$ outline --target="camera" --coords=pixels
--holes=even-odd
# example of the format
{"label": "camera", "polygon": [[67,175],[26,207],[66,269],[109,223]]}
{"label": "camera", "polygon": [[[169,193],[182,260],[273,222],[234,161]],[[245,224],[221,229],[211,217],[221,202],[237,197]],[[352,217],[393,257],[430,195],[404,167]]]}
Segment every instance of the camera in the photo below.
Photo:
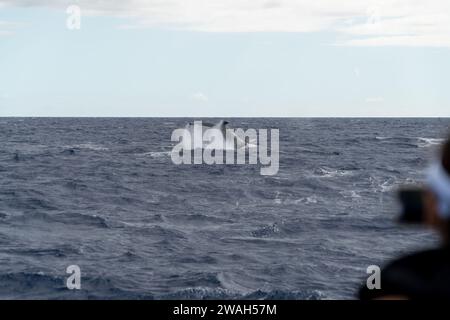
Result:
{"label": "camera", "polygon": [[414,223],[416,224],[424,222],[424,201],[425,191],[423,188],[415,187],[409,187],[402,189],[398,192],[398,197],[401,204],[401,213],[399,219],[400,222],[405,223]]}

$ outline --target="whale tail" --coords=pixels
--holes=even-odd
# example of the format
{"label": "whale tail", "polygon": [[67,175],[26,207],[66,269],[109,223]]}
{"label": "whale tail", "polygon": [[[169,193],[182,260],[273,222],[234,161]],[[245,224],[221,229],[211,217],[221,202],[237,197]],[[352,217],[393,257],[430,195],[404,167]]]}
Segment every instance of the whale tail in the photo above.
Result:
{"label": "whale tail", "polygon": [[223,139],[224,138],[225,140],[226,136],[226,127],[229,123],[228,121],[223,120],[219,121],[219,123],[214,126],[222,132]]}

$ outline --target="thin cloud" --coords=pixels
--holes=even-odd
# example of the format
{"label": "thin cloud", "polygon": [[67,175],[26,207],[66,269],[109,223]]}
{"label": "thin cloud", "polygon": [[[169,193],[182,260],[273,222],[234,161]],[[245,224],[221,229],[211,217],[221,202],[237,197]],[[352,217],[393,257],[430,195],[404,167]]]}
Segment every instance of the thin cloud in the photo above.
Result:
{"label": "thin cloud", "polygon": [[[7,36],[13,34],[14,29],[18,26],[16,25],[18,24],[10,22],[6,21],[0,21],[0,36]],[[1,5],[0,7],[1,9]]]}
{"label": "thin cloud", "polygon": [[[357,46],[450,46],[450,2],[446,0],[391,0],[387,1],[361,0],[338,1],[334,0],[162,0],[78,0],[77,4],[82,8],[84,14],[113,16],[128,19],[121,28],[149,28],[153,27],[205,32],[334,32],[337,37],[336,45]],[[0,0],[0,6],[43,7],[51,7],[63,9],[74,2],[67,0]]]}
{"label": "thin cloud", "polygon": [[384,98],[382,97],[369,97],[365,99],[366,103],[379,103],[384,102]]}
{"label": "thin cloud", "polygon": [[191,99],[196,101],[203,102],[208,102],[209,100],[208,96],[205,95],[205,94],[201,92],[198,92],[191,95]]}

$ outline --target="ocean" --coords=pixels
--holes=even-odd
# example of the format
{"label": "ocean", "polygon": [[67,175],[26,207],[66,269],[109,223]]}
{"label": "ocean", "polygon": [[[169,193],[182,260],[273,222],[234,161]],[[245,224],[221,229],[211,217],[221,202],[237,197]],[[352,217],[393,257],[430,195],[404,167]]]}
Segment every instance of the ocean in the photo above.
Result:
{"label": "ocean", "polygon": [[[439,145],[450,131],[449,119],[285,118],[228,118],[230,128],[278,128],[280,135],[280,165],[277,175],[262,176],[257,165],[174,165],[170,156],[172,131],[198,119],[176,118],[0,118],[0,299],[355,299],[359,287],[366,282],[368,265],[383,265],[394,257],[436,245],[437,236],[426,230],[397,224],[395,220],[399,210],[395,192],[402,185],[421,183],[426,165],[436,156]],[[66,267],[77,264],[81,270],[81,290],[68,290]],[[221,119],[205,119],[212,123]]]}

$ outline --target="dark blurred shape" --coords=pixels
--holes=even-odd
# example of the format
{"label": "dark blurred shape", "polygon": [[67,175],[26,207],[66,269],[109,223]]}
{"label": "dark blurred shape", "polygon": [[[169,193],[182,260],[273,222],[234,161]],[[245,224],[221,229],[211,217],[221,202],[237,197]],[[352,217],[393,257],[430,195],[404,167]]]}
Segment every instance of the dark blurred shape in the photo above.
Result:
{"label": "dark blurred shape", "polygon": [[443,167],[450,176],[450,136],[444,144],[442,150],[442,165]]}
{"label": "dark blurred shape", "polygon": [[450,138],[442,146],[442,153],[437,165],[430,169],[438,168],[438,171],[432,171],[431,179],[437,179],[438,183],[433,184],[433,180],[429,180],[423,187],[408,187],[399,191],[398,196],[402,207],[399,222],[409,223],[431,227],[440,234],[443,243],[437,248],[414,253],[404,256],[389,263],[381,270],[380,279],[381,289],[371,289],[365,284],[360,288],[359,298],[363,300],[382,299],[450,299],[450,219],[448,213],[448,200],[450,169]]}
{"label": "dark blurred shape", "polygon": [[406,223],[422,223],[424,218],[424,190],[421,188],[417,188],[412,187],[400,190],[398,194],[399,199],[402,206],[401,215],[400,213],[399,222]]}

